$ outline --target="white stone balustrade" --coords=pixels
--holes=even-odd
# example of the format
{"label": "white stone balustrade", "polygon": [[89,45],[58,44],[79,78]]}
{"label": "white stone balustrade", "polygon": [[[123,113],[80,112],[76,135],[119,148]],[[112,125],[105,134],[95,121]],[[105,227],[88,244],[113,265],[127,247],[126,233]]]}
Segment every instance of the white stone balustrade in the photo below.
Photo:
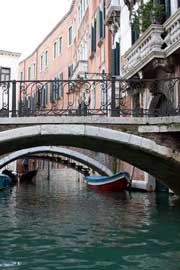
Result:
{"label": "white stone balustrade", "polygon": [[[129,79],[154,59],[157,58],[165,59],[179,49],[180,49],[180,7],[163,25],[153,24],[147,29],[130,49],[124,54],[122,58],[122,62],[121,75],[123,79]],[[162,34],[164,34],[166,38],[162,39]],[[166,46],[161,47],[165,44]]]}
{"label": "white stone balustrade", "polygon": [[152,24],[141,36],[133,46],[127,51],[123,57],[123,62],[124,62],[122,66],[121,74],[124,79],[129,79],[139,71],[146,65],[154,58],[164,58],[164,53],[161,48],[164,41],[161,36],[163,32],[163,26],[156,24]]}
{"label": "white stone balustrade", "polygon": [[175,14],[172,15],[164,24],[164,29],[167,34],[165,38],[165,42],[167,45],[166,49],[165,49],[167,57],[180,48],[180,9],[178,9]]}

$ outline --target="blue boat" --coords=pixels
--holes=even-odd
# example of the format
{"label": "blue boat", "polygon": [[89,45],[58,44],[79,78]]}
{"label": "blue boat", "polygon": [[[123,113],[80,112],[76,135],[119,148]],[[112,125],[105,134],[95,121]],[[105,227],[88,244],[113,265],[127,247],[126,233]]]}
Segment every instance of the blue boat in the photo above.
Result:
{"label": "blue boat", "polygon": [[12,179],[8,176],[4,174],[0,173],[0,190],[2,190],[10,187],[12,183]]}
{"label": "blue boat", "polygon": [[88,186],[89,187],[104,191],[122,191],[126,189],[130,186],[131,182],[129,173],[125,171],[122,171],[118,173],[111,176],[85,176],[84,180],[85,182]]}

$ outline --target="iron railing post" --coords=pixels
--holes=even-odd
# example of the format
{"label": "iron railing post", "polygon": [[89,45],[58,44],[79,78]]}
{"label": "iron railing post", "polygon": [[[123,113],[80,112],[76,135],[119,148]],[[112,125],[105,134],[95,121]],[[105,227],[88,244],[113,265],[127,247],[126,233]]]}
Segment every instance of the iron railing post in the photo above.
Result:
{"label": "iron railing post", "polygon": [[17,81],[13,80],[12,85],[12,117],[16,117],[17,116],[16,111],[16,82]]}
{"label": "iron railing post", "polygon": [[112,77],[112,83],[111,98],[111,115],[112,117],[117,116],[116,113],[116,98],[115,93],[116,95],[115,90],[116,90],[115,87],[115,77]]}

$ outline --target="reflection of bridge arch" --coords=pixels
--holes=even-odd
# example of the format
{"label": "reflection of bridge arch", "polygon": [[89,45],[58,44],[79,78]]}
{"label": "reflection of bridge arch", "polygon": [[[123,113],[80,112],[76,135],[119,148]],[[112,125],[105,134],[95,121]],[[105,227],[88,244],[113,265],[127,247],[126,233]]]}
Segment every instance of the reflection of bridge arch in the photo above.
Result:
{"label": "reflection of bridge arch", "polygon": [[172,151],[171,149],[164,146],[159,145],[153,141],[142,137],[110,129],[84,125],[40,125],[38,126],[30,126],[1,132],[0,143],[0,154],[5,154],[9,152],[16,151],[25,148],[46,145],[63,145],[89,149],[98,152],[103,152],[117,157],[143,170],[148,172],[164,182],[173,190],[180,195],[180,186],[179,182],[180,168],[180,153]]}
{"label": "reflection of bridge arch", "polygon": [[37,147],[26,149],[21,150],[10,154],[0,159],[0,168],[1,168],[10,163],[13,161],[25,156],[34,154],[35,153],[51,153],[60,155],[65,157],[70,158],[87,166],[102,175],[112,175],[112,171],[98,161],[91,158],[86,155],[70,149],[66,149],[61,147],[49,146],[44,146],[40,147]]}

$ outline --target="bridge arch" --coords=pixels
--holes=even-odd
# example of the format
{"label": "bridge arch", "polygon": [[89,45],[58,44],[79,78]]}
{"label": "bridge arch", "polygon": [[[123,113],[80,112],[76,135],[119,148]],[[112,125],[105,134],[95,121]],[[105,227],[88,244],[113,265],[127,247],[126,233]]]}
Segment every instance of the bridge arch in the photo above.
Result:
{"label": "bridge arch", "polygon": [[39,146],[41,147],[36,147],[32,148],[24,149],[14,152],[0,159],[0,169],[2,168],[13,161],[18,159],[24,156],[31,155],[37,153],[52,153],[60,155],[65,157],[70,158],[85,165],[89,167],[100,174],[108,176],[113,174],[113,172],[101,163],[96,160],[93,159],[88,156],[73,150],[60,147],[50,146]]}
{"label": "bridge arch", "polygon": [[0,143],[0,154],[4,154],[26,148],[47,145],[61,145],[70,146],[88,149],[98,152],[101,152],[109,154],[127,162],[153,175],[157,178],[161,180],[171,188],[175,193],[180,194],[180,181],[179,177],[180,173],[180,154],[167,147],[159,145],[152,140],[126,133],[105,128],[83,125],[39,125],[37,126],[30,126],[1,132]]}

